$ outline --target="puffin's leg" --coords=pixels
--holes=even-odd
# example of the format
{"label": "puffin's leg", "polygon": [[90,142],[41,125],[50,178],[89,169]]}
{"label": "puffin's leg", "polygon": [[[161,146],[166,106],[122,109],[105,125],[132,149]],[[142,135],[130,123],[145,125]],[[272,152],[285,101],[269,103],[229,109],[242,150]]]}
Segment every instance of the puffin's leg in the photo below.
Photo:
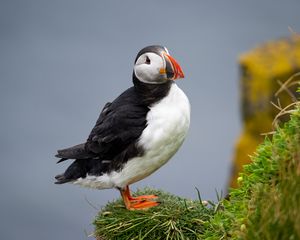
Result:
{"label": "puffin's leg", "polygon": [[129,200],[132,201],[143,201],[147,199],[155,199],[159,197],[155,195],[143,195],[135,197],[131,196],[129,188],[129,186],[126,186],[125,191],[128,192]]}
{"label": "puffin's leg", "polygon": [[131,204],[129,199],[128,190],[127,192],[125,188],[125,190],[123,189],[119,189],[120,192],[125,206],[128,210],[132,210],[131,208]]}
{"label": "puffin's leg", "polygon": [[125,189],[120,189],[120,192],[126,208],[129,210],[133,210],[146,209],[159,205],[159,202],[151,201],[148,200],[144,198],[142,199],[132,199],[131,194],[130,196],[130,191],[128,186],[127,185]]}

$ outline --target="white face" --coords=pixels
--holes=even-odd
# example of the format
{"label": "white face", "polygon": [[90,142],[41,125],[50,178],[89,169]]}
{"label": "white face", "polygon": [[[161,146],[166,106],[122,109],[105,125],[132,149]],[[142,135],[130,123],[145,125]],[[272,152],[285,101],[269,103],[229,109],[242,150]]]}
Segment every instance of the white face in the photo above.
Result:
{"label": "white face", "polygon": [[166,63],[164,58],[156,53],[149,52],[141,55],[137,60],[134,67],[134,71],[137,78],[141,81],[146,83],[155,84],[160,84],[165,82],[168,81],[166,73],[162,72],[161,73],[161,69],[165,69],[166,67]]}

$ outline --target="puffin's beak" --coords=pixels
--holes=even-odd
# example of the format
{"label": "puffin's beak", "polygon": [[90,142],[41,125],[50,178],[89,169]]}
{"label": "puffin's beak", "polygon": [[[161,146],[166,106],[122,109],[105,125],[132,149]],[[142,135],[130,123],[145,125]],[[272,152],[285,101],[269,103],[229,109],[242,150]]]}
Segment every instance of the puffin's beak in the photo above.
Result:
{"label": "puffin's beak", "polygon": [[159,71],[162,73],[166,73],[168,78],[168,79],[175,80],[180,78],[184,78],[184,74],[180,66],[176,60],[172,57],[166,53],[163,53],[164,59],[165,57],[166,64],[166,68]]}

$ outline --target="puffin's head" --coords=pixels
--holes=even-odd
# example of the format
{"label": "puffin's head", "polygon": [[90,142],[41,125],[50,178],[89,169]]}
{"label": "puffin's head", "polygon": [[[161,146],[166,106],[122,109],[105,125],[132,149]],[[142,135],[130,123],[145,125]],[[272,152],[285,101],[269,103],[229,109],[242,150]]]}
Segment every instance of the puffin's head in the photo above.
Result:
{"label": "puffin's head", "polygon": [[175,80],[180,78],[184,78],[183,72],[180,66],[174,58],[170,56],[168,51],[165,47],[157,45],[152,45],[154,46],[149,46],[142,49],[137,55],[134,66],[134,74],[137,79],[142,82],[152,84],[159,84],[164,83],[170,80]]}

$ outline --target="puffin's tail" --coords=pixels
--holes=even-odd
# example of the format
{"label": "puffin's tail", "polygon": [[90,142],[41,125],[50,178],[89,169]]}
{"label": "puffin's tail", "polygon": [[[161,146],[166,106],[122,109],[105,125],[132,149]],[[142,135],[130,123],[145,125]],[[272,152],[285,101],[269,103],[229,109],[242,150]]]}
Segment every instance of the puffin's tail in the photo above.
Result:
{"label": "puffin's tail", "polygon": [[84,178],[89,174],[95,175],[99,175],[104,172],[108,171],[108,165],[103,161],[99,159],[95,159],[89,158],[91,159],[76,159],[66,170],[63,174],[60,174],[54,177],[57,181],[56,180],[55,184],[61,184],[69,182],[73,182],[80,178]]}
{"label": "puffin's tail", "polygon": [[56,155],[54,156],[62,159],[58,161],[58,163],[68,159],[86,159],[95,157],[95,154],[86,150],[85,147],[85,143],[81,143],[83,144],[79,144],[72,147],[60,150],[58,150]]}
{"label": "puffin's tail", "polygon": [[60,175],[56,175],[55,178],[57,181],[56,180],[55,184],[62,184],[68,182],[69,182],[64,175],[65,174],[58,174]]}
{"label": "puffin's tail", "polygon": [[86,150],[85,147],[85,143],[82,143],[66,149],[58,150],[56,155],[54,156],[61,159],[56,163],[58,163],[70,159],[75,160],[67,169],[63,174],[60,174],[54,177],[57,181],[56,180],[55,184],[61,184],[74,181],[79,178],[82,177],[86,177],[91,165],[91,162],[95,156],[95,154]]}
{"label": "puffin's tail", "polygon": [[[87,166],[88,161],[89,163],[89,159],[77,159],[69,166],[63,174],[60,174],[54,177],[57,181],[56,180],[55,184],[61,184],[74,181],[79,178],[82,177],[86,177],[86,175],[88,171]],[[61,159],[59,162],[62,161]]]}

